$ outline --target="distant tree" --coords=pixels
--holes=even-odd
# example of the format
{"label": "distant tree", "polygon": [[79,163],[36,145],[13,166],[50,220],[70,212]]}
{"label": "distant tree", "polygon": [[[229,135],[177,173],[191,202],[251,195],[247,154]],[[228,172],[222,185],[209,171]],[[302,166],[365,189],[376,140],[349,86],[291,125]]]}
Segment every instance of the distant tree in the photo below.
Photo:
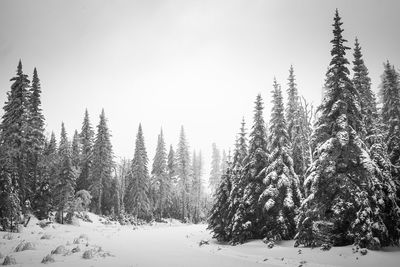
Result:
{"label": "distant tree", "polygon": [[179,141],[177,150],[176,155],[176,171],[177,175],[181,201],[181,219],[185,221],[190,219],[188,217],[189,205],[189,197],[191,181],[190,180],[190,166],[189,147],[186,138],[183,126],[182,125],[181,129]]}
{"label": "distant tree", "polygon": [[263,228],[261,230],[263,236],[272,241],[282,240],[288,240],[294,237],[296,228],[295,217],[300,203],[301,197],[299,181],[293,167],[293,161],[290,154],[290,148],[291,146],[284,116],[284,110],[283,99],[280,85],[274,79],[273,90],[273,104],[270,123],[269,148],[270,153],[269,160],[269,164],[265,171],[265,176],[264,181],[266,188],[259,198],[263,205],[265,212],[265,219]]}
{"label": "distant tree", "polygon": [[202,176],[202,156],[200,151],[197,155],[196,151],[193,151],[192,164],[192,179],[191,192],[192,206],[193,210],[192,212],[192,216],[194,223],[198,223],[201,219],[201,200],[203,192],[203,188],[201,176]]}
{"label": "distant tree", "polygon": [[213,143],[212,146],[212,155],[211,168],[209,182],[211,190],[212,193],[213,191],[213,194],[218,186],[221,176],[221,159],[220,152],[215,143]]}
{"label": "distant tree", "polygon": [[153,181],[157,184],[156,191],[156,205],[159,212],[159,218],[162,218],[164,216],[164,212],[168,204],[170,197],[171,185],[170,181],[172,181],[168,178],[167,159],[167,155],[162,129],[159,135],[155,157],[154,156],[152,171],[151,173],[153,177]]}
{"label": "distant tree", "polygon": [[72,152],[71,156],[73,167],[77,170],[79,169],[80,161],[80,149],[80,138],[77,130],[75,130],[74,135],[72,141],[71,150],[72,148],[71,154]]}
{"label": "distant tree", "polygon": [[92,204],[92,208],[97,214],[110,213],[113,205],[111,192],[112,175],[114,166],[112,146],[110,139],[111,136],[107,124],[107,120],[103,109],[100,115],[100,121],[97,127],[97,131],[93,149],[92,165],[89,178],[90,184],[89,189],[93,199]]}
{"label": "distant tree", "polygon": [[222,150],[222,155],[221,159],[220,170],[221,174],[225,173],[226,170],[228,166],[227,161],[227,155],[225,150]]}
{"label": "distant tree", "polygon": [[58,182],[58,178],[59,166],[60,159],[57,150],[57,142],[53,131],[51,134],[50,140],[46,141],[44,146],[42,165],[43,170],[39,185],[32,204],[36,216],[40,219],[44,219],[48,218],[50,212],[53,208],[55,204],[53,200],[55,197],[56,191],[55,189]]}
{"label": "distant tree", "polygon": [[126,204],[125,204],[127,211],[133,214],[136,218],[140,218],[144,219],[148,218],[151,214],[150,213],[150,200],[148,195],[149,191],[149,175],[147,166],[148,162],[147,153],[145,147],[143,133],[141,124],[139,124],[138,132],[136,138],[134,157],[132,161],[131,172],[129,176],[128,193],[126,197]]}
{"label": "distant tree", "polygon": [[80,134],[81,150],[81,157],[79,169],[80,170],[78,179],[77,180],[77,191],[84,189],[85,190],[89,190],[90,183],[89,178],[93,160],[93,152],[94,132],[90,122],[88,110],[86,108],[82,126]]}
{"label": "distant tree", "polygon": [[59,159],[59,169],[57,182],[54,189],[54,198],[56,209],[57,207],[58,220],[60,223],[64,223],[64,212],[68,209],[69,205],[73,199],[75,190],[75,173],[72,165],[71,156],[71,150],[66,131],[63,123],[62,122],[60,140],[58,153]]}

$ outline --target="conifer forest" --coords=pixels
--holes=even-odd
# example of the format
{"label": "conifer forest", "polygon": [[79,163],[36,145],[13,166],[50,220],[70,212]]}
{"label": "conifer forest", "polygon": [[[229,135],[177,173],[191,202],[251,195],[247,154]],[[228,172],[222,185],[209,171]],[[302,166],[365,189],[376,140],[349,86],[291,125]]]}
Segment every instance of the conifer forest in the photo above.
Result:
{"label": "conifer forest", "polygon": [[[253,104],[244,98],[240,101],[253,109],[235,119],[238,126],[223,140],[230,139],[230,147],[211,141],[205,149],[197,144],[191,146],[191,133],[201,136],[217,135],[218,129],[204,128],[195,130],[182,122],[179,132],[171,133],[166,122],[159,125],[157,137],[146,133],[146,113],[163,112],[156,102],[146,104],[150,108],[138,114],[128,114],[120,119],[125,125],[135,123],[130,116],[143,117],[135,126],[136,132],[127,132],[135,143],[124,142],[131,156],[122,158],[115,152],[113,122],[107,115],[109,106],[96,115],[86,106],[71,103],[71,108],[82,110],[80,127],[73,131],[62,117],[58,117],[58,128],[50,129],[44,107],[52,89],[46,87],[46,70],[42,71],[39,63],[32,70],[25,67],[25,56],[15,59],[16,70],[0,69],[1,74],[15,72],[7,81],[10,87],[1,89],[5,100],[0,115],[0,264],[19,264],[26,266],[49,262],[58,266],[85,266],[87,259],[90,266],[244,266],[375,266],[378,261],[385,266],[396,266],[400,258],[400,69],[382,52],[379,80],[371,82],[367,45],[354,27],[348,34],[345,17],[339,8],[330,10],[331,24],[321,26],[327,35],[330,49],[323,52],[329,59],[324,77],[310,76],[324,81],[320,89],[302,88],[302,75],[295,62],[287,65],[285,79],[279,79],[272,73],[265,73],[267,83],[254,98]],[[314,95],[322,95],[319,104],[304,95],[305,90],[315,90]],[[224,103],[218,103],[220,112],[229,115]],[[197,93],[187,105],[197,105]],[[224,100],[230,102],[230,92],[224,91]],[[182,257],[173,256],[176,251],[183,251]],[[172,133],[178,142],[168,141]],[[53,104],[64,100],[56,97]],[[94,122],[90,114],[97,116]]]}

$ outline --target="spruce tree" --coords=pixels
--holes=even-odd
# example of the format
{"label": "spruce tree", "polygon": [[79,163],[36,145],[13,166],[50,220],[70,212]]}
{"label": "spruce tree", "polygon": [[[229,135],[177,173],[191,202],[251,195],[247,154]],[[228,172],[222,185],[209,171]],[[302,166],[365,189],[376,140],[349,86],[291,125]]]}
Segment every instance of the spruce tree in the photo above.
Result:
{"label": "spruce tree", "polygon": [[90,122],[88,110],[86,108],[82,126],[80,134],[81,150],[81,157],[79,171],[80,169],[79,176],[77,182],[77,189],[78,191],[83,189],[88,190],[90,185],[89,178],[93,160],[93,146],[94,132]]}
{"label": "spruce tree", "polygon": [[128,187],[128,193],[126,197],[126,207],[127,211],[133,214],[137,218],[148,219],[150,215],[150,210],[149,187],[149,177],[147,164],[148,164],[147,152],[146,152],[141,124],[139,124],[138,132],[136,138],[134,157],[132,161],[131,170]]}
{"label": "spruce tree", "polygon": [[77,170],[78,170],[80,162],[80,140],[79,135],[77,130],[75,130],[74,135],[72,141],[71,149],[72,149],[71,155],[73,167]]}
{"label": "spruce tree", "polygon": [[273,241],[282,240],[288,240],[294,237],[296,227],[295,220],[296,213],[299,206],[301,197],[298,178],[293,168],[293,161],[290,154],[290,148],[291,146],[284,116],[284,109],[281,89],[279,84],[274,79],[273,90],[273,105],[271,115],[269,137],[269,149],[270,153],[269,160],[269,164],[265,171],[264,183],[266,188],[259,198],[264,207],[265,213],[265,219],[263,227],[261,230],[263,236],[269,240]]}
{"label": "spruce tree", "polygon": [[170,192],[171,188],[170,179],[168,178],[167,167],[167,156],[163,134],[162,129],[159,135],[155,157],[154,156],[152,171],[151,173],[153,177],[153,181],[158,185],[156,193],[157,196],[156,201],[156,205],[159,212],[159,216],[160,220],[164,215],[164,212],[166,208],[170,198]]}
{"label": "spruce tree", "polygon": [[12,230],[16,229],[17,221],[20,215],[20,200],[18,195],[18,191],[17,183],[16,179],[13,179],[11,171],[11,157],[8,156],[6,150],[2,144],[0,144],[0,229],[3,231]]}
{"label": "spruce tree", "polygon": [[[26,133],[27,159],[27,167],[29,183],[30,188],[34,197],[39,192],[38,187],[40,182],[40,177],[43,176],[41,167],[43,158],[41,157],[43,152],[45,139],[44,134],[44,117],[42,113],[41,104],[41,87],[36,68],[35,68],[33,73],[32,84],[29,90],[29,97],[27,102],[28,112],[27,129]],[[33,205],[33,209],[36,209],[35,205]]]}
{"label": "spruce tree", "polygon": [[235,213],[232,232],[232,243],[241,243],[251,238],[261,238],[262,236],[260,231],[264,222],[263,209],[263,205],[260,204],[259,199],[260,196],[265,189],[265,185],[263,184],[264,172],[268,162],[268,155],[266,133],[266,125],[263,116],[263,103],[260,93],[256,99],[255,103],[254,118],[254,123],[250,135],[248,155],[246,164],[243,168],[241,175],[241,185],[243,188],[243,195],[238,209]]}
{"label": "spruce tree", "polygon": [[27,156],[26,145],[26,135],[28,115],[28,90],[30,82],[27,75],[23,73],[21,60],[19,62],[16,76],[11,79],[13,83],[11,86],[11,91],[7,94],[8,98],[3,108],[4,112],[0,126],[1,126],[1,143],[3,147],[8,153],[8,157],[10,157],[9,170],[13,183],[16,187],[16,191],[19,195],[18,196],[21,203],[24,203],[31,193],[28,186],[26,160]]}
{"label": "spruce tree", "polygon": [[92,165],[90,173],[90,184],[89,189],[93,198],[92,201],[92,209],[98,214],[109,213],[113,205],[111,191],[113,167],[114,167],[112,146],[110,139],[111,136],[107,124],[107,119],[103,108],[100,117],[100,121],[97,127],[97,131],[95,141],[93,147],[93,152]]}
{"label": "spruce tree", "polygon": [[222,154],[221,158],[220,169],[221,174],[225,173],[226,170],[228,166],[227,161],[227,155],[225,150],[222,150]]}
{"label": "spruce tree", "polygon": [[189,208],[189,198],[191,181],[190,180],[190,164],[189,149],[184,130],[182,125],[181,129],[179,141],[178,146],[176,153],[176,170],[177,174],[178,182],[179,193],[181,201],[180,200],[181,211],[180,215],[182,220],[185,221],[189,220],[188,214]]}
{"label": "spruce tree", "polygon": [[75,186],[75,173],[72,165],[71,156],[71,151],[70,144],[68,140],[66,131],[63,123],[62,122],[60,140],[58,152],[59,160],[58,169],[58,178],[54,190],[54,196],[53,196],[58,215],[57,217],[59,222],[64,224],[64,212],[66,211],[74,196]]}
{"label": "spruce tree", "polygon": [[51,134],[50,140],[45,142],[44,149],[42,157],[43,159],[43,169],[42,176],[40,180],[38,192],[36,193],[33,201],[33,205],[31,205],[35,207],[35,214],[40,220],[48,218],[50,212],[53,208],[54,204],[53,198],[53,194],[58,181],[59,161],[59,156],[57,152],[57,142],[53,131]]}
{"label": "spruce tree", "polygon": [[214,204],[211,209],[210,214],[208,221],[208,229],[213,232],[213,237],[222,242],[229,241],[230,235],[228,228],[230,222],[228,214],[229,212],[229,197],[231,189],[231,167],[229,163],[225,174],[222,175],[221,180],[216,190],[215,195],[215,199]]}
{"label": "spruce tree", "polygon": [[221,159],[220,152],[215,143],[213,143],[212,146],[212,155],[211,168],[209,182],[212,194],[213,193],[214,193],[219,184],[219,183],[221,176]]}
{"label": "spruce tree", "polygon": [[386,134],[385,140],[387,144],[388,153],[392,166],[392,175],[398,185],[399,195],[400,197],[400,84],[399,75],[391,64],[390,64],[388,60],[384,66],[384,72],[381,78],[382,80],[380,87],[380,92],[382,103],[382,121],[385,126]]}
{"label": "spruce tree", "polygon": [[304,184],[306,197],[302,204],[298,220],[298,233],[295,237],[297,244],[312,246],[328,243],[335,245],[346,245],[355,243],[363,247],[378,248],[387,238],[385,226],[382,219],[379,203],[383,196],[378,180],[375,174],[379,170],[374,164],[362,143],[361,136],[364,131],[358,93],[349,78],[348,61],[345,57],[347,48],[342,33],[342,21],[336,9],[333,27],[334,38],[331,42],[333,46],[331,51],[332,59],[326,75],[326,95],[323,102],[319,108],[319,116],[312,139],[313,143],[315,160],[309,170]]}
{"label": "spruce tree", "polygon": [[288,99],[286,111],[287,129],[289,140],[291,147],[290,146],[291,151],[290,155],[293,160],[293,167],[295,172],[299,177],[301,184],[303,181],[303,177],[305,173],[307,166],[306,152],[307,148],[305,137],[304,138],[305,125],[302,123],[304,120],[303,116],[305,116],[300,103],[294,72],[293,66],[291,66],[289,70],[288,85],[287,93],[288,95]]}
{"label": "spruce tree", "polygon": [[198,223],[200,221],[201,217],[201,204],[200,206],[202,193],[203,192],[201,176],[202,174],[202,156],[200,151],[197,155],[196,151],[193,151],[192,164],[192,178],[191,193],[193,213],[192,215],[194,223]]}
{"label": "spruce tree", "polygon": [[171,185],[171,199],[169,205],[168,212],[169,216],[173,217],[174,218],[180,218],[179,213],[180,215],[179,200],[180,200],[178,186],[176,171],[177,166],[176,165],[176,156],[172,145],[170,145],[167,162],[167,171],[169,182]]}
{"label": "spruce tree", "polygon": [[228,221],[229,221],[228,229],[227,230],[230,237],[234,228],[237,232],[242,225],[238,225],[241,221],[234,217],[236,213],[240,214],[242,213],[238,211],[243,209],[244,206],[242,202],[243,193],[245,185],[244,180],[243,178],[242,180],[243,168],[246,164],[247,152],[247,135],[246,131],[244,117],[241,123],[240,131],[236,140],[234,154],[232,163],[231,178],[231,191],[229,194]]}

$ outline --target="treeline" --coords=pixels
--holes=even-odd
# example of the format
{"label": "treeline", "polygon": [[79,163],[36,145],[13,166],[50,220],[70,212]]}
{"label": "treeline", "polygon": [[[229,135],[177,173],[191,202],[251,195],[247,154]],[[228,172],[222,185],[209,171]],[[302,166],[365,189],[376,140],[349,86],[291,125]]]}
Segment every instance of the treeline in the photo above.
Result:
{"label": "treeline", "polygon": [[237,138],[233,157],[215,193],[215,201],[209,219],[209,226],[218,240],[238,244],[254,238],[261,238],[268,242],[295,239],[295,245],[316,246],[348,245],[354,244],[371,249],[378,249],[383,246],[399,245],[400,209],[400,81],[399,74],[389,62],[385,62],[379,94],[383,105],[378,109],[359,41],[355,40],[353,57],[352,78],[348,66],[346,41],[342,35],[342,22],[337,10],[334,17],[331,59],[326,76],[323,101],[314,114],[312,107],[299,99],[293,68],[290,68],[287,89],[288,98],[286,108],[284,108],[281,86],[274,80],[272,94],[273,99],[268,131],[263,118],[263,101],[259,94],[255,102],[254,121],[248,137],[244,121]]}
{"label": "treeline", "polygon": [[69,223],[77,213],[88,209],[98,214],[107,215],[124,223],[137,223],[138,219],[145,220],[160,219],[164,217],[171,217],[187,221],[198,222],[206,218],[208,203],[202,181],[203,170],[202,155],[194,151],[190,158],[189,146],[182,126],[178,147],[175,152],[171,144],[168,155],[162,131],[159,135],[157,148],[153,164],[150,169],[141,125],[139,125],[133,160],[115,161],[104,109],[101,113],[96,131],[92,127],[87,109],[85,112],[81,132],[75,130],[72,140],[68,138],[63,122],[58,143],[53,131],[49,137],[45,135],[45,120],[41,107],[41,86],[36,67],[33,73],[32,83],[23,71],[21,60],[17,68],[16,76],[12,78],[11,89],[8,93],[0,126],[0,224],[2,230],[15,229],[16,224],[21,223],[21,216],[31,212],[40,219],[46,219],[55,215],[57,220],[63,224],[65,219]]}

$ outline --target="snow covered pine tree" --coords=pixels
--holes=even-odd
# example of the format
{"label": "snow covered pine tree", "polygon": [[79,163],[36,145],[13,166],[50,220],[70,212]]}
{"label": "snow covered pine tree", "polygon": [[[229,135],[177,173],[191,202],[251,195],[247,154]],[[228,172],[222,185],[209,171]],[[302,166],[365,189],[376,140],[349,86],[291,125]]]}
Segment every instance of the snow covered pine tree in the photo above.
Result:
{"label": "snow covered pine tree", "polygon": [[387,228],[382,217],[383,211],[380,204],[384,202],[384,195],[377,176],[379,169],[371,159],[361,138],[364,128],[359,100],[359,93],[349,78],[348,61],[345,57],[348,48],[343,44],[347,41],[342,38],[342,23],[337,9],[334,19],[334,37],[331,42],[333,46],[331,51],[332,59],[326,75],[326,95],[319,109],[319,116],[313,136],[314,160],[304,184],[306,197],[302,203],[298,221],[298,232],[295,238],[297,245],[314,246],[326,243],[334,245],[342,245],[355,244],[372,249],[377,249],[393,237],[388,236]]}

